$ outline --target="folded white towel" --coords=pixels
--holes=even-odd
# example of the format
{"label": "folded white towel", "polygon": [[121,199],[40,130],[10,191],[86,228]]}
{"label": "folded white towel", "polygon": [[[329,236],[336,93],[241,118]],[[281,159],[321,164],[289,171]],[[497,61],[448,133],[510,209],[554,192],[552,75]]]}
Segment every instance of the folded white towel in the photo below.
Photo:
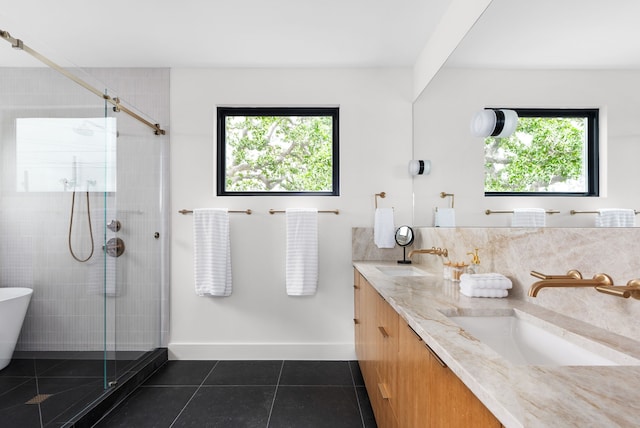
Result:
{"label": "folded white towel", "polygon": [[287,294],[293,296],[312,295],[316,293],[318,281],[318,242],[317,209],[286,209],[286,215],[287,246],[286,251],[286,286]]}
{"label": "folded white towel", "polygon": [[596,217],[595,222],[595,227],[635,227],[635,211],[632,209],[599,209],[599,213]]}
{"label": "folded white towel", "polygon": [[503,275],[498,273],[484,273],[482,274],[462,274],[460,278],[461,282],[461,286],[464,286],[475,289],[512,289],[512,283],[510,279]]}
{"label": "folded white towel", "polygon": [[438,208],[435,213],[434,218],[434,227],[455,227],[455,209],[451,208]]}
{"label": "folded white towel", "polygon": [[374,242],[378,248],[395,248],[395,236],[394,213],[392,208],[377,208],[375,212],[374,233]]}
{"label": "folded white towel", "polygon": [[194,261],[195,291],[197,295],[202,296],[208,295],[215,296],[229,296],[232,291],[232,278],[228,210],[224,209],[194,209],[193,229],[194,233]]}
{"label": "folded white towel", "polygon": [[470,297],[481,297],[500,298],[508,296],[508,290],[504,289],[479,289],[473,288],[466,286],[461,283],[460,288],[460,292],[464,295]]}
{"label": "folded white towel", "polygon": [[546,223],[546,211],[541,208],[518,208],[520,209],[515,209],[512,218],[512,227],[544,227]]}

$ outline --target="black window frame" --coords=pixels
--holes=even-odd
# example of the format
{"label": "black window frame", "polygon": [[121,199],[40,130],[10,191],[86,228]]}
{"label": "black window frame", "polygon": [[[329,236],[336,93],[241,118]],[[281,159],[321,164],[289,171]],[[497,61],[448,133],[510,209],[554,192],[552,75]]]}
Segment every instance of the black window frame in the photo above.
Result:
{"label": "black window frame", "polygon": [[[217,196],[339,196],[339,107],[236,107],[218,106],[217,111],[217,158],[216,163],[217,167],[216,182]],[[226,134],[225,119],[229,116],[331,116],[333,125],[332,134],[332,190],[328,191],[230,191],[225,190],[226,180]]]}
{"label": "black window frame", "polygon": [[483,192],[486,197],[503,196],[533,196],[538,197],[542,196],[553,197],[599,197],[599,108],[520,108],[498,107],[497,108],[514,110],[518,113],[518,117],[546,117],[550,118],[557,117],[564,117],[568,118],[575,117],[587,117],[586,131],[587,135],[587,156],[586,169],[587,178],[586,180],[587,188],[585,192]]}

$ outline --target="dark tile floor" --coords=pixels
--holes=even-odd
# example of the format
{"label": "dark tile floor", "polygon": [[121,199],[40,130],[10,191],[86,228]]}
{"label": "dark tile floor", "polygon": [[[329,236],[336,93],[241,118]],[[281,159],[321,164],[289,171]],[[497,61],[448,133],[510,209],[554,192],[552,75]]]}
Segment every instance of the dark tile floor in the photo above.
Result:
{"label": "dark tile floor", "polygon": [[376,426],[372,411],[357,362],[339,361],[169,361],[113,411],[104,418],[97,426],[101,428],[116,427],[157,427],[286,428],[368,428]]}
{"label": "dark tile floor", "polygon": [[[0,371],[0,428],[18,428],[61,427],[104,392],[104,379],[105,365],[101,359],[79,359],[77,355],[71,357],[55,358],[43,357],[41,353],[38,357],[16,358],[4,369]],[[117,365],[113,362],[107,362],[106,369],[110,376],[114,375]],[[118,361],[118,370],[125,370],[130,367],[133,361]]]}

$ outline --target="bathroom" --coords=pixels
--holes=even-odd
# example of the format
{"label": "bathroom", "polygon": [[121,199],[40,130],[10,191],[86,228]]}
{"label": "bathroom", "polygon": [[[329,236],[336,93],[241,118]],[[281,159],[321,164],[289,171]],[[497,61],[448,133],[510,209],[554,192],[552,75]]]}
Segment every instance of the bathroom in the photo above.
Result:
{"label": "bathroom", "polygon": [[[639,207],[640,198],[628,177],[637,148],[634,121],[638,105],[626,89],[638,79],[637,71],[465,71],[446,66],[439,73],[423,68],[418,80],[414,67],[377,68],[251,68],[250,64],[233,68],[197,65],[110,73],[97,67],[88,74],[110,84],[126,100],[167,129],[167,137],[155,136],[139,123],[130,129],[153,145],[165,137],[166,152],[152,155],[166,158],[171,166],[170,181],[161,190],[171,197],[158,202],[168,220],[166,230],[146,229],[144,233],[159,231],[171,255],[164,272],[153,271],[169,284],[166,296],[155,296],[169,307],[166,325],[158,326],[157,345],[167,348],[171,360],[245,359],[330,360],[354,360],[352,273],[352,227],[373,227],[374,194],[383,191],[388,195],[379,204],[395,208],[395,223],[431,227],[434,207],[448,203],[438,195],[443,191],[456,194],[457,225],[483,228],[508,226],[508,215],[484,215],[484,209],[504,210],[533,205],[562,211],[548,218],[548,227],[591,227],[592,216],[570,216],[570,209],[597,209],[606,206]],[[468,132],[468,122],[473,112],[487,105],[600,105],[607,113],[606,197],[579,201],[574,198],[485,198],[479,186],[482,179],[481,148]],[[339,105],[341,118],[340,197],[215,197],[215,105],[267,105],[276,102],[282,105]],[[230,222],[235,285],[233,295],[224,299],[202,299],[193,292],[192,218],[177,211],[201,207],[225,207],[236,210],[252,209],[252,215],[232,214]],[[270,215],[268,209],[284,209],[291,206],[314,207],[327,210],[340,209],[340,215],[319,215],[321,277],[316,296],[291,299],[284,291],[285,227],[284,216]],[[60,201],[59,227],[43,232],[57,235],[59,250],[52,253],[69,263],[66,242],[70,194]],[[429,159],[433,164],[431,174],[413,178],[406,173],[408,159]],[[549,80],[564,79],[569,86],[566,93],[548,87]],[[19,257],[21,247],[12,247],[15,267],[28,263],[30,257]],[[571,260],[551,266],[537,266],[524,269],[572,269]],[[492,260],[490,254],[481,252],[482,261],[499,270],[501,260]],[[2,25],[15,36],[32,42],[13,25]],[[148,82],[148,98],[138,93],[141,83]],[[2,211],[5,218],[10,202],[3,195]],[[477,31],[491,15],[485,13],[477,22]],[[130,217],[122,228],[139,231],[141,226],[133,229]],[[457,29],[472,27],[468,16]],[[157,80],[150,81],[145,72],[158,73]],[[525,95],[519,80],[528,79]],[[506,5],[496,0],[488,7],[492,8]],[[92,98],[89,102],[103,109],[102,103]],[[447,54],[432,61],[442,65]],[[495,89],[495,81],[503,85],[504,91]],[[119,198],[117,208],[128,209]],[[120,113],[118,122],[129,120]],[[26,54],[8,49],[12,55]]]}

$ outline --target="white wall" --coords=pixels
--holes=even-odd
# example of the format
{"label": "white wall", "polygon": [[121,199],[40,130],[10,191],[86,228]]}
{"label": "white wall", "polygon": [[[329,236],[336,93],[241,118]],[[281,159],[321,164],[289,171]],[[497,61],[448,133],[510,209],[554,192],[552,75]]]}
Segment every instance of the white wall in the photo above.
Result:
{"label": "white wall", "polygon": [[[434,206],[446,207],[446,201],[438,197],[441,191],[455,194],[456,219],[459,226],[510,226],[510,216],[503,214],[484,215],[485,209],[498,210],[509,210],[520,207],[538,207],[561,210],[561,214],[547,216],[547,226],[593,226],[594,214],[569,215],[570,210],[591,210],[610,207],[640,209],[640,194],[637,190],[633,175],[640,153],[640,97],[636,89],[640,79],[640,71],[541,71],[448,69],[444,68],[431,82],[414,106],[415,158],[432,159],[432,171],[430,176],[415,180],[415,213],[417,225],[432,226]],[[484,197],[483,182],[484,167],[482,139],[471,137],[469,123],[473,113],[483,108],[496,106],[521,107],[600,107],[601,134],[601,196],[596,198],[558,197]]]}
{"label": "white wall", "polygon": [[[394,206],[397,225],[411,223],[412,183],[405,169],[412,151],[412,87],[411,70],[330,69],[326,70],[225,69],[173,69],[171,75],[171,139],[172,247],[170,356],[178,359],[354,359],[351,248],[351,227],[373,225],[374,194],[385,190],[388,196],[380,202],[380,206]],[[230,105],[340,105],[340,197],[215,197],[215,106]],[[178,210],[199,207],[227,207],[231,209],[253,209],[254,215],[231,214],[231,237],[234,291],[229,298],[197,297],[194,291],[192,217],[178,214]],[[285,220],[283,215],[268,215],[268,208],[282,209],[295,206],[340,209],[340,215],[319,214],[320,280],[317,294],[309,297],[288,297],[284,284]]]}

